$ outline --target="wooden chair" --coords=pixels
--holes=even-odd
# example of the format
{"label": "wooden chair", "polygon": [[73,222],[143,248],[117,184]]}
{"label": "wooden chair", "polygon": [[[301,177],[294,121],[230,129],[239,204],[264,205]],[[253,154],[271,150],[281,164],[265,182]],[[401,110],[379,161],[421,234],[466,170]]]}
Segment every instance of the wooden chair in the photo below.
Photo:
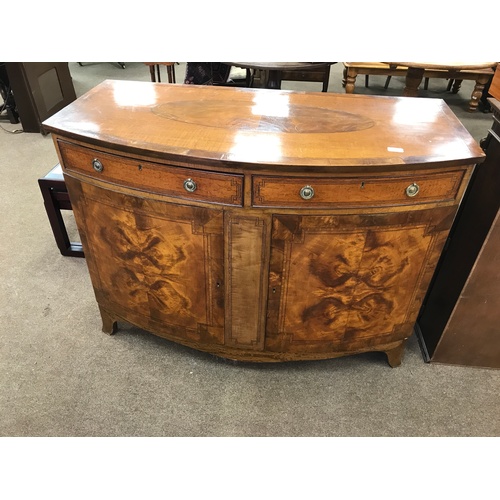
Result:
{"label": "wooden chair", "polygon": [[[160,65],[166,66],[167,70],[167,75],[168,83],[176,83],[175,70],[175,62],[144,62],[145,65],[149,66],[151,79],[152,82],[161,82],[160,69]],[[156,76],[154,75],[156,70]]]}
{"label": "wooden chair", "polygon": [[63,176],[61,165],[58,163],[51,171],[42,178],[38,179],[38,182],[43,199],[46,211],[52,230],[55,240],[60,252],[63,256],[84,257],[82,243],[70,241],[62,215],[60,210],[72,210],[72,206],[68,194]]}
{"label": "wooden chair", "polygon": [[346,93],[352,93],[354,90],[355,81],[358,74],[365,74],[365,87],[369,87],[369,75],[379,75],[386,76],[386,81],[384,87],[386,90],[388,87],[392,76],[405,76],[407,71],[407,67],[396,66],[378,62],[344,62],[344,74],[343,85],[346,89]]}

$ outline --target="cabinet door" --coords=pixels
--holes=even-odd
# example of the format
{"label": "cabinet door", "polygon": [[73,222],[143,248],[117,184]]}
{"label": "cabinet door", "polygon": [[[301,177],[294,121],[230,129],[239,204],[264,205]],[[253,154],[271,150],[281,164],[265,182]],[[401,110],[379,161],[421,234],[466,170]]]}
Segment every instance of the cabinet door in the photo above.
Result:
{"label": "cabinet door", "polygon": [[355,351],[404,339],[410,335],[425,292],[440,254],[455,212],[455,206],[436,209],[387,214],[365,215],[313,216],[275,215],[273,219],[266,345],[268,350],[296,352]]}
{"label": "cabinet door", "polygon": [[183,206],[119,193],[78,181],[67,176],[66,181],[72,201],[76,221],[79,227],[97,300],[100,306],[129,322],[158,334],[203,343],[223,343],[224,316],[223,311],[223,210]]}

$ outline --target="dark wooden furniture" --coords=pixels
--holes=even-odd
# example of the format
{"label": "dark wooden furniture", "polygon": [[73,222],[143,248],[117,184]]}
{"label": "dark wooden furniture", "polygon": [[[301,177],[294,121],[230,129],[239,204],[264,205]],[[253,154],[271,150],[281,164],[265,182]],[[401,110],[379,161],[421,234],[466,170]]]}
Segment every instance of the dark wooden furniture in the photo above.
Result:
{"label": "dark wooden furniture", "polygon": [[51,226],[56,243],[62,255],[67,256],[80,257],[84,257],[84,255],[81,243],[75,242],[70,242],[64,221],[60,210],[72,210],[71,204],[64,180],[61,166],[58,163],[48,174],[38,180],[48,218]]}
{"label": "dark wooden furniture", "polygon": [[76,99],[76,95],[67,63],[57,62],[48,63],[42,62],[29,63],[7,62],[6,67],[15,101],[16,107],[24,132],[44,132],[41,126],[42,121],[61,109],[68,104]]}
{"label": "dark wooden furniture", "polygon": [[486,153],[486,160],[476,168],[453,226],[444,252],[418,318],[418,332],[424,356],[427,361],[461,365],[500,368],[500,223],[499,218],[500,196],[500,104],[496,99],[490,99],[493,115],[493,125],[487,137],[482,143]]}
{"label": "dark wooden furniture", "polygon": [[161,65],[165,66],[167,70],[167,75],[168,83],[176,83],[175,68],[175,62],[145,62],[144,64],[148,66],[150,71],[151,82],[161,82],[160,64]]}
{"label": "dark wooden furniture", "polygon": [[228,64],[247,69],[248,70],[259,72],[258,85],[256,85],[256,79],[252,79],[252,86],[258,86],[273,89],[281,89],[281,81],[297,81],[322,82],[322,92],[327,92],[329,83],[330,72],[330,68],[333,62],[233,62]]}
{"label": "dark wooden furniture", "polygon": [[245,89],[227,87],[164,85],[145,82],[106,81],[45,122],[57,149],[106,333],[113,333],[121,320],[180,343],[232,359],[262,362],[329,358],[369,351],[385,352],[392,367],[401,362],[405,340],[412,334],[415,320],[474,165],[485,155],[443,101]]}
{"label": "dark wooden furniture", "polygon": [[[125,69],[126,67],[125,63],[123,62],[116,62],[118,63],[115,63],[119,65],[121,69]],[[83,67],[83,63],[82,62],[78,62],[79,66]]]}

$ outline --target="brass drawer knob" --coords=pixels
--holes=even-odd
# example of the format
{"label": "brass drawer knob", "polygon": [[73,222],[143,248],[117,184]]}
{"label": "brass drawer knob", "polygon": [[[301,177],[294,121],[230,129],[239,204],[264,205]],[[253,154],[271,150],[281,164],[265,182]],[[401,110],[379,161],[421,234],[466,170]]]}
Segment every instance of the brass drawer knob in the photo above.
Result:
{"label": "brass drawer knob", "polygon": [[93,159],[92,164],[93,167],[96,172],[102,172],[104,167],[103,166],[101,162],[97,159]]}
{"label": "brass drawer knob", "polygon": [[189,178],[185,180],[183,184],[185,190],[190,193],[196,191],[197,187],[197,185],[195,181],[190,178]]}
{"label": "brass drawer knob", "polygon": [[409,197],[413,197],[417,195],[419,191],[419,187],[418,184],[414,183],[413,183],[407,187],[406,190],[406,195]]}
{"label": "brass drawer knob", "polygon": [[300,195],[302,199],[307,200],[312,199],[315,193],[314,194],[314,189],[309,185],[305,185],[307,186],[302,187],[300,191]]}

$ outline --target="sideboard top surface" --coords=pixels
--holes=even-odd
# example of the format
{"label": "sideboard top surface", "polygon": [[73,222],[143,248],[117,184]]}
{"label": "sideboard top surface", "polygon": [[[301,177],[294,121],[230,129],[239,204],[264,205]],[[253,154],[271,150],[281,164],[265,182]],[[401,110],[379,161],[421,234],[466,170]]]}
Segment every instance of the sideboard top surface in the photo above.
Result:
{"label": "sideboard top surface", "polygon": [[442,99],[388,97],[207,86],[179,85],[146,82],[106,80],[45,121],[44,126],[47,131],[75,139],[128,152],[147,153],[164,159],[186,159],[233,166],[259,165],[277,168],[281,165],[289,167],[358,167],[427,165],[432,166],[475,163],[483,160],[485,154]]}

